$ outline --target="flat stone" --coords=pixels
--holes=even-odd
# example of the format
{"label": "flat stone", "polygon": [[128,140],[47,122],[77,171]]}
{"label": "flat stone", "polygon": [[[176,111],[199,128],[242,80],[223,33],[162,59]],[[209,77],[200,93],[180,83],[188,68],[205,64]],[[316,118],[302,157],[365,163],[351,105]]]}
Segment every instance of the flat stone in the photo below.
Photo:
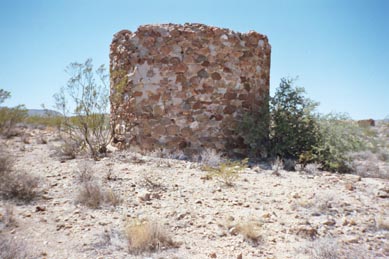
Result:
{"label": "flat stone", "polygon": [[208,72],[204,69],[201,69],[201,70],[197,72],[198,77],[203,78],[208,78],[209,76]]}

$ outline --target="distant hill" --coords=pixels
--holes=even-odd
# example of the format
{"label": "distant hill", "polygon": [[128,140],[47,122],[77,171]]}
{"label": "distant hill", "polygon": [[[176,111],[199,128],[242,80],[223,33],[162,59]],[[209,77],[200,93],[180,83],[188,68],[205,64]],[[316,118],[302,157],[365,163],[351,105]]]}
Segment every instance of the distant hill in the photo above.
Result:
{"label": "distant hill", "polygon": [[50,116],[61,116],[62,114],[58,112],[53,110],[43,109],[28,109],[28,116],[39,116],[43,117]]}

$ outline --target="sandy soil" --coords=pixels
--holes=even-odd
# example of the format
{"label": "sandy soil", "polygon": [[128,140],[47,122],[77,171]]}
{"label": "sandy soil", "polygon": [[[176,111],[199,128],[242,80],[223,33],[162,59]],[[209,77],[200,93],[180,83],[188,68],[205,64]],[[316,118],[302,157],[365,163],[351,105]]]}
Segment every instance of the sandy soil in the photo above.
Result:
{"label": "sandy soil", "polygon": [[[279,175],[257,166],[246,169],[232,187],[225,186],[216,179],[206,179],[207,172],[202,171],[199,164],[185,161],[144,156],[126,151],[116,151],[100,161],[94,161],[86,157],[62,162],[55,154],[54,147],[61,144],[54,132],[37,129],[31,131],[27,142],[18,137],[1,141],[1,147],[7,149],[15,157],[15,170],[26,171],[41,178],[40,195],[28,204],[14,200],[0,200],[0,213],[4,219],[6,204],[12,204],[16,222],[15,226],[7,227],[0,223],[1,234],[7,235],[10,239],[23,241],[31,258],[244,258],[293,259],[315,258],[314,254],[326,249],[335,253],[339,252],[339,258],[389,258],[389,180],[374,178],[364,178],[354,175],[343,175],[324,172],[309,173],[280,171]],[[123,227],[133,218],[148,219],[158,222],[175,241],[181,243],[180,247],[137,255],[129,254]],[[105,189],[112,189],[124,201],[118,206],[103,205],[96,209],[89,208],[77,202],[77,195],[80,189],[79,170],[86,165]],[[236,230],[236,225],[248,223],[258,232],[258,243],[248,240]],[[48,144],[38,144],[42,136],[47,139]]]}

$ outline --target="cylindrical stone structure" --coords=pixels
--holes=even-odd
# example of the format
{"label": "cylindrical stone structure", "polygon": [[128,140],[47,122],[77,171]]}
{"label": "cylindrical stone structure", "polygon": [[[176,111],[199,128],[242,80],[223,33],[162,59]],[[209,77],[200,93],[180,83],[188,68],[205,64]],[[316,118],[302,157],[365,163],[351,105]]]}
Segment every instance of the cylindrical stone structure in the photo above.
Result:
{"label": "cylindrical stone structure", "polygon": [[225,29],[199,24],[164,24],[140,26],[135,33],[124,29],[113,36],[110,53],[111,99],[111,123],[114,128],[114,141],[147,150],[162,148],[173,151],[182,150],[188,154],[199,152],[204,148],[211,148],[221,151],[244,153],[246,148],[241,137],[237,133],[236,129],[244,113],[255,111],[267,104],[269,93],[270,61],[271,47],[266,36],[253,31],[246,33],[240,33]]}

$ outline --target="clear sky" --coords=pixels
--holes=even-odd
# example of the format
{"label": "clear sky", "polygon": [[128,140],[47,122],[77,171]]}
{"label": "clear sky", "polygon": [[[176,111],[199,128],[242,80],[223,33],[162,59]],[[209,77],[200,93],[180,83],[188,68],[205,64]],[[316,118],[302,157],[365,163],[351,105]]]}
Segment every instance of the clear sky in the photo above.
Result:
{"label": "clear sky", "polygon": [[320,103],[319,111],[325,113],[333,111],[349,113],[353,119],[369,118],[382,119],[389,114],[389,0],[223,0],[198,0],[194,1],[176,0],[26,0],[0,0],[0,87],[12,92],[12,98],[4,103],[8,106],[24,104],[29,108],[39,108],[43,102],[49,108],[53,107],[53,95],[62,86],[66,85],[68,75],[63,71],[68,64],[75,61],[82,62],[89,58],[93,58],[95,66],[102,64],[109,65],[109,47],[113,34],[123,29],[134,31],[141,24],[195,22],[227,28],[242,32],[253,30],[268,36],[272,49],[271,78],[271,93],[278,85],[282,76],[299,77],[298,85],[305,88],[310,98]]}

